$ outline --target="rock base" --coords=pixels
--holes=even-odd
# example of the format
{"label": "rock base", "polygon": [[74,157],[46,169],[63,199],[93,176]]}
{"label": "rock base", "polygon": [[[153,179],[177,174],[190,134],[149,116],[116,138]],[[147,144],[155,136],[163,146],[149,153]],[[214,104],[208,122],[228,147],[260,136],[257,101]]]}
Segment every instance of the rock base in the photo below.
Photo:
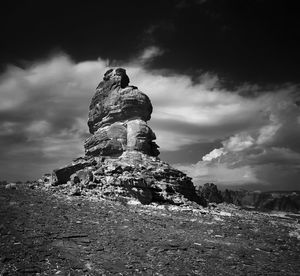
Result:
{"label": "rock base", "polygon": [[137,151],[125,151],[121,156],[114,158],[94,157],[88,158],[79,158],[69,165],[63,168],[54,171],[53,178],[58,180],[54,184],[69,184],[70,189],[69,193],[72,195],[80,195],[92,189],[104,197],[119,199],[130,199],[134,198],[143,204],[149,204],[152,202],[166,203],[180,205],[189,201],[193,201],[204,206],[205,202],[195,193],[195,188],[190,178],[186,176],[183,172],[173,168],[168,164],[155,157],[147,155]]}

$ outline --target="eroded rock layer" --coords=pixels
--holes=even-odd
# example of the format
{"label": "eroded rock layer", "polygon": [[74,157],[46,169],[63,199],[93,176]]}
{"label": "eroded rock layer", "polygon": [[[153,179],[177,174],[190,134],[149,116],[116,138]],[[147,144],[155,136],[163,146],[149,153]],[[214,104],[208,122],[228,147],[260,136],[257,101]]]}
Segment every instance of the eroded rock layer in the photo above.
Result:
{"label": "eroded rock layer", "polygon": [[98,86],[90,104],[88,124],[90,132],[93,135],[85,141],[85,149],[86,155],[99,156],[97,155],[108,156],[116,156],[120,155],[127,150],[137,150],[142,152],[151,156],[159,156],[158,147],[154,141],[156,138],[153,132],[146,122],[151,119],[152,105],[148,97],[134,86],[128,86],[129,80],[124,69],[119,68],[117,69],[111,69],[105,73],[103,80]]}
{"label": "eroded rock layer", "polygon": [[114,70],[112,69],[106,72],[102,82],[98,86],[95,94],[92,99],[89,110],[89,116],[88,123],[89,129],[92,134],[101,127],[116,122],[121,122],[135,118],[138,118],[144,121],[150,120],[152,111],[152,105],[149,98],[136,87],[134,86],[128,86],[129,80],[124,69],[119,68]]}
{"label": "eroded rock layer", "polygon": [[70,194],[75,195],[85,194],[88,190],[93,189],[99,196],[113,198],[135,198],[145,205],[154,202],[166,202],[174,204],[183,204],[189,200],[202,204],[202,200],[196,193],[191,179],[182,172],[172,167],[158,158],[159,153],[157,144],[153,141],[157,138],[146,122],[151,119],[152,105],[149,98],[136,87],[128,85],[129,79],[124,69],[118,68],[107,71],[97,88],[90,105],[88,123],[91,136],[84,142],[85,156],[78,158],[68,165],[62,168],[54,170],[51,181],[53,185],[65,184],[70,190]]}
{"label": "eroded rock layer", "polygon": [[177,204],[179,205],[190,201],[194,201],[202,205],[201,199],[196,195],[194,186],[190,178],[186,176],[183,172],[173,168],[168,164],[155,157],[150,156],[137,151],[125,151],[122,155],[117,158],[105,158],[93,157],[89,159],[81,158],[77,160],[68,166],[55,171],[55,176],[63,180],[70,189],[69,194],[74,195],[88,194],[89,190],[93,189],[95,193],[102,197],[115,199],[122,198],[128,199],[135,198],[145,205],[153,202]]}

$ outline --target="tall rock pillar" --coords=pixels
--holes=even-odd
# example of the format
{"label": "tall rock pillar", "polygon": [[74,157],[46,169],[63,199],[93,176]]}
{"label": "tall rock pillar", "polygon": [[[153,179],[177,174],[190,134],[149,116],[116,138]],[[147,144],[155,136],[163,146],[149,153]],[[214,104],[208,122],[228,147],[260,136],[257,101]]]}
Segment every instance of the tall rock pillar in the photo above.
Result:
{"label": "tall rock pillar", "polygon": [[182,172],[172,167],[158,158],[159,153],[158,146],[155,142],[156,136],[147,123],[151,118],[152,106],[150,99],[136,87],[129,85],[129,79],[124,68],[109,69],[99,84],[89,106],[88,126],[91,136],[84,142],[85,156],[76,159],[70,164],[62,168],[55,170],[53,174],[56,179],[56,185],[67,183],[76,188],[76,194],[89,194],[91,188],[101,197],[116,198],[135,198],[145,205],[152,202],[178,204],[185,204],[188,200],[203,203],[196,193],[191,179]]}

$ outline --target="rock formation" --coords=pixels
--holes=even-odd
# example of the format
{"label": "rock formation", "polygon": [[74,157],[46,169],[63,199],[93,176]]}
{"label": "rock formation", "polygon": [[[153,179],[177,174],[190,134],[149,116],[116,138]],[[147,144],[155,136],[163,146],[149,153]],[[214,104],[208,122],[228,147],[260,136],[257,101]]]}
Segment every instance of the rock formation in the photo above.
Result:
{"label": "rock formation", "polygon": [[270,192],[252,191],[242,190],[234,191],[226,189],[223,193],[223,201],[227,203],[231,203],[240,206],[244,208],[252,208],[256,210],[265,211],[274,211],[295,212],[299,212],[300,208],[300,192],[284,191],[276,191]]}
{"label": "rock formation", "polygon": [[205,200],[207,204],[210,203],[221,203],[223,202],[223,198],[221,193],[218,189],[216,185],[213,183],[206,183],[202,186],[198,186],[196,190],[197,195]]}
{"label": "rock formation", "polygon": [[90,104],[89,111],[88,125],[91,136],[84,142],[85,156],[76,159],[70,164],[53,172],[53,186],[68,183],[72,188],[72,194],[83,194],[90,189],[96,190],[101,196],[113,198],[136,198],[142,203],[147,204],[153,202],[166,202],[176,204],[182,204],[190,200],[202,204],[201,198],[196,193],[191,179],[182,172],[172,167],[158,158],[159,153],[157,144],[153,141],[157,138],[147,123],[151,118],[152,106],[150,99],[136,87],[129,85],[129,79],[124,68],[109,69],[105,74],[103,79],[98,86]]}

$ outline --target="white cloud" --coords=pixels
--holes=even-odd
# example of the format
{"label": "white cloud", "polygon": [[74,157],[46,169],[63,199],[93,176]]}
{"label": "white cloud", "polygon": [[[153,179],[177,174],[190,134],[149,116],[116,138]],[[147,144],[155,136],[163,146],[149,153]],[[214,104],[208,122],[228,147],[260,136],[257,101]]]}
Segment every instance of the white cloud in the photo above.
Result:
{"label": "white cloud", "polygon": [[212,161],[212,160],[217,158],[221,156],[222,155],[226,154],[226,152],[223,147],[221,148],[215,149],[213,150],[209,153],[202,157],[202,161]]}
{"label": "white cloud", "polygon": [[244,150],[250,147],[254,144],[254,140],[251,136],[247,134],[242,132],[231,137],[227,140],[223,142],[222,143],[227,151],[231,152],[235,152]]}

